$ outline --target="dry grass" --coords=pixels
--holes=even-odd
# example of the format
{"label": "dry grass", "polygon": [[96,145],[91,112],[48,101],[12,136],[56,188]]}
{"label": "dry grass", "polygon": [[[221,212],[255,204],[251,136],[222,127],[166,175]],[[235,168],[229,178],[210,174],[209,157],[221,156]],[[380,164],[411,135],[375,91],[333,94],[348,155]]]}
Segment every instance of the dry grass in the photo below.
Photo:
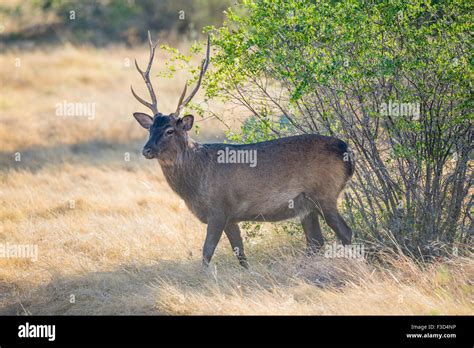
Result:
{"label": "dry grass", "polygon": [[[128,89],[131,83],[143,94],[144,89],[133,67],[124,67],[124,61],[137,56],[142,63],[147,55],[146,48],[131,51],[124,48],[97,49],[66,47],[43,50],[6,52],[0,55],[0,221],[0,243],[38,245],[38,260],[0,258],[0,314],[473,314],[473,258],[459,258],[452,261],[420,266],[405,258],[385,257],[389,264],[385,268],[362,261],[325,258],[321,255],[309,258],[300,253],[304,238],[275,232],[268,224],[263,236],[245,243],[252,269],[249,273],[240,269],[225,238],[220,243],[210,272],[201,272],[200,251],[206,228],[192,216],[177,196],[167,187],[157,163],[142,159],[138,152],[146,136],[130,115],[138,108]],[[93,119],[55,116],[55,105],[64,100],[74,102],[95,102],[97,114]],[[185,78],[181,75],[177,80],[161,80],[157,85],[160,107],[166,111],[173,109]],[[207,120],[201,124],[204,139],[222,134],[215,121]],[[15,68],[15,58],[21,58],[21,67]],[[14,161],[16,151],[21,154],[21,162]]]}

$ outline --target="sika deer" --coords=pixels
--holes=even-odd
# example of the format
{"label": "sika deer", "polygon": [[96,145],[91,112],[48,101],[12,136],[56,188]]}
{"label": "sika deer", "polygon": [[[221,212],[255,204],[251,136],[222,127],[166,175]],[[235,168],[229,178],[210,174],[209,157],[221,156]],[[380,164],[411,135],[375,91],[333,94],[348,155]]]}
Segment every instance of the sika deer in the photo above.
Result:
{"label": "sika deer", "polygon": [[[164,115],[158,111],[157,102],[149,76],[156,46],[148,33],[150,56],[146,71],[142,71],[135,63],[148,88],[152,102],[145,101],[132,90],[133,95],[153,112],[153,117],[143,113],[133,113],[140,125],[149,131],[149,138],[143,149],[143,155],[148,159],[157,159],[169,185],[185,202],[187,206],[200,221],[207,224],[207,233],[203,249],[203,265],[208,265],[224,231],[241,265],[248,268],[238,222],[244,221],[278,221],[298,217],[302,224],[306,237],[307,245],[310,251],[317,250],[324,242],[319,223],[319,217],[323,218],[345,245],[351,242],[352,232],[337,210],[338,197],[354,171],[354,161],[343,159],[349,152],[347,144],[336,138],[311,134],[288,137],[259,143],[242,145],[216,144],[201,144],[191,140],[188,134],[193,125],[194,119],[192,115],[178,116],[197,92],[209,64],[210,52],[210,38],[207,42],[206,56],[202,63],[199,79],[191,94],[186,98],[186,84],[175,113]],[[255,165],[235,160],[254,153]]]}

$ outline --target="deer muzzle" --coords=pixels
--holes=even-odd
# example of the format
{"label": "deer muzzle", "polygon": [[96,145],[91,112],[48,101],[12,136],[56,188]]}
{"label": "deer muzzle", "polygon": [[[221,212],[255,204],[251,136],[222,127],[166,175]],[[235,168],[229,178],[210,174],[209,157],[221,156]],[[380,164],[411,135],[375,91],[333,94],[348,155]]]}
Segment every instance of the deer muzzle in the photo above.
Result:
{"label": "deer muzzle", "polygon": [[155,156],[152,148],[151,147],[145,146],[142,151],[143,156],[148,159],[153,159]]}

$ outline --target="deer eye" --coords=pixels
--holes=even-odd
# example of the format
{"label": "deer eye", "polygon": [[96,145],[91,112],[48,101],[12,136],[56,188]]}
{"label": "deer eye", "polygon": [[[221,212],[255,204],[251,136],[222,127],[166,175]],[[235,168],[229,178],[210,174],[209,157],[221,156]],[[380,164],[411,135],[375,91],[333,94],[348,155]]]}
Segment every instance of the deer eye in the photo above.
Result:
{"label": "deer eye", "polygon": [[174,130],[172,129],[168,129],[166,132],[167,135],[170,135],[174,133]]}

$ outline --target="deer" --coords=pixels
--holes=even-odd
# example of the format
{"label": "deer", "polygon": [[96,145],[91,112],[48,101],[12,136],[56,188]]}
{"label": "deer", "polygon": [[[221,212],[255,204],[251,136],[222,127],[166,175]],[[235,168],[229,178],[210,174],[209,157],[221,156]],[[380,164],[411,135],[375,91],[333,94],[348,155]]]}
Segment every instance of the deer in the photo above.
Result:
{"label": "deer", "polygon": [[[210,62],[210,35],[207,39],[206,55],[201,64],[200,71],[195,87],[187,97],[187,80],[174,112],[167,114],[159,113],[156,95],[149,77],[158,41],[153,43],[148,31],[149,58],[146,70],[141,70],[135,59],[135,66],[145,82],[152,102],[146,101],[136,94],[131,86],[131,92],[138,101],[152,111],[151,115],[139,111],[132,114],[139,124],[148,131],[148,139],[141,152],[146,159],[156,159],[169,186],[182,199],[189,210],[203,223],[208,226],[202,252],[202,263],[204,270],[209,265],[221,236],[225,233],[240,265],[247,269],[249,265],[245,253],[239,223],[244,221],[273,222],[297,218],[302,225],[306,239],[307,252],[312,254],[320,250],[324,243],[319,220],[323,219],[344,245],[351,244],[352,231],[338,211],[337,203],[339,196],[354,173],[355,164],[348,145],[338,138],[314,134],[302,134],[249,144],[200,143],[191,139],[189,133],[194,123],[194,116],[189,114],[179,117],[186,106],[197,93]],[[253,166],[236,160],[235,154],[253,153],[256,160]],[[233,153],[233,160],[223,155]]]}

